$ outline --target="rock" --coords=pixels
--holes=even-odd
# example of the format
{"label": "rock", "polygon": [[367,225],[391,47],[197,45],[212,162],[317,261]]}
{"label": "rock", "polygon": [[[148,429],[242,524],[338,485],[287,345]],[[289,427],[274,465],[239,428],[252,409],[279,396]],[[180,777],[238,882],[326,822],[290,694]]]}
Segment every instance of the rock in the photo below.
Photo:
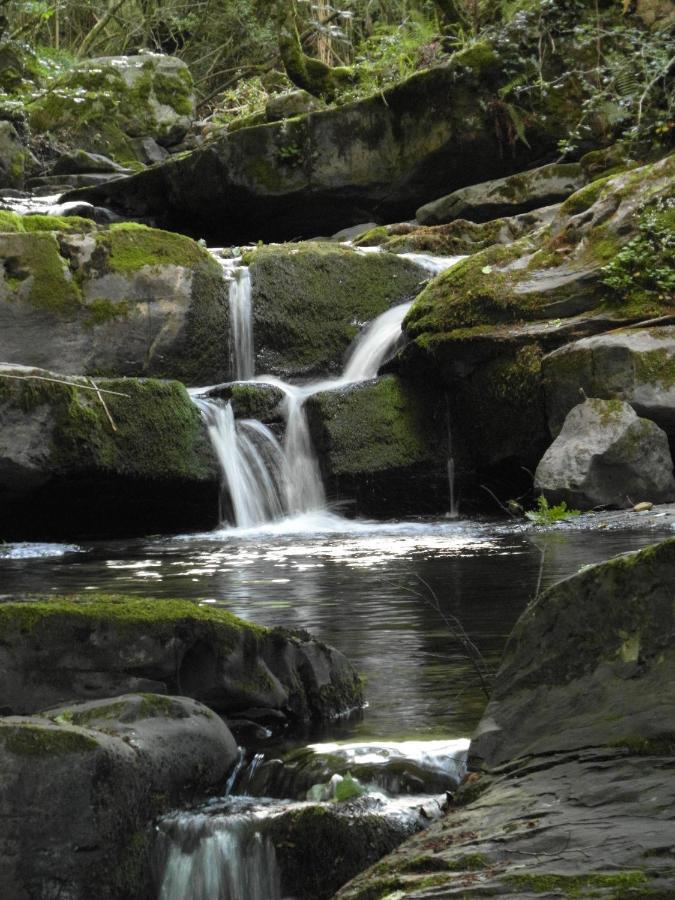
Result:
{"label": "rock", "polygon": [[636,0],[635,7],[635,12],[645,24],[652,28],[666,28],[675,22],[675,10],[673,6],[672,0]]}
{"label": "rock", "polygon": [[634,505],[633,510],[635,512],[647,512],[653,509],[654,505],[652,502],[644,501],[638,503]]}
{"label": "rock", "polygon": [[645,498],[655,502],[665,502],[675,499],[675,484],[672,461],[665,433],[652,421],[638,417],[630,405],[620,400],[589,399],[573,408],[566,418],[560,434],[546,452],[535,473],[535,488],[553,502],[566,501],[568,506],[586,509],[602,506],[632,507],[638,498]]}
{"label": "rock", "polygon": [[667,897],[675,892],[671,823],[675,791],[672,769],[675,758],[675,665],[674,620],[675,538],[587,569],[549,589],[529,605],[514,628],[494,683],[491,699],[471,743],[469,758],[474,769],[445,818],[403,844],[399,849],[337,893],[339,899],[488,896],[555,899],[564,896],[611,898],[635,896]]}
{"label": "rock", "polygon": [[94,173],[90,174],[66,174],[47,176],[40,176],[32,178],[27,181],[27,187],[31,190],[41,190],[45,193],[56,194],[64,193],[71,188],[85,187],[93,185],[106,184],[123,176],[118,173]]}
{"label": "rock", "polygon": [[[5,538],[50,538],[59,535],[140,533],[214,527],[217,522],[217,501],[220,473],[200,415],[181,383],[147,379],[96,379],[95,384],[102,392],[100,400],[89,378],[71,378],[48,371],[0,365],[0,531]],[[37,506],[41,516],[33,514]]]}
{"label": "rock", "polygon": [[667,432],[671,441],[675,441],[675,326],[669,326],[638,329],[627,329],[584,339],[565,346],[545,357],[542,362],[549,427],[554,437],[559,433],[566,415],[578,403],[581,390],[588,396],[609,399],[618,398],[629,403],[640,416],[651,419]]}
{"label": "rock", "polygon": [[81,149],[63,153],[51,168],[48,174],[55,175],[69,175],[99,173],[107,173],[128,174],[130,170],[101,154],[91,153]]}
{"label": "rock", "polygon": [[329,242],[263,247],[253,252],[249,259],[251,276],[256,370],[286,378],[307,375],[320,375],[341,371],[345,353],[362,326],[390,308],[413,297],[426,279],[427,273],[414,263],[391,255],[365,254]]}
{"label": "rock", "polygon": [[[625,295],[606,284],[604,267],[632,240],[642,233],[645,197],[654,210],[667,201],[675,165],[675,156],[596,181],[571,196],[556,210],[553,220],[505,245],[496,244],[477,253],[432,280],[416,299],[403,325],[407,337],[411,339],[399,356],[396,369],[407,378],[424,383],[434,380],[447,390],[454,443],[463,460],[457,471],[465,494],[478,497],[483,483],[500,496],[513,496],[532,487],[521,468],[534,469],[550,441],[541,373],[541,358],[562,345],[628,324],[671,315],[675,308],[664,291],[642,289]],[[666,265],[665,259],[652,265]]]}
{"label": "rock", "polygon": [[204,238],[215,244],[299,239],[331,234],[353,223],[365,221],[398,221],[410,217],[421,204],[465,185],[517,171],[555,149],[556,141],[566,133],[565,116],[532,116],[527,145],[519,141],[502,154],[492,117],[481,112],[481,103],[490,104],[499,76],[494,50],[483,44],[472,53],[456,54],[447,67],[423,71],[395,87],[361,101],[274,123],[243,127],[213,139],[184,158],[172,160],[123,181],[81,191],[81,197],[136,217],[152,217],[158,224]]}
{"label": "rock", "polygon": [[177,58],[154,53],[143,53],[136,56],[106,57],[82,60],[66,71],[58,73],[58,90],[54,90],[47,84],[47,90],[30,104],[30,125],[35,134],[49,132],[54,138],[65,140],[86,151],[105,155],[122,164],[138,168],[145,155],[142,142],[150,137],[164,146],[180,143],[195,115],[195,102],[191,77],[187,66]]}
{"label": "rock", "polygon": [[337,232],[331,236],[331,240],[339,242],[356,241],[365,234],[376,228],[377,224],[373,222],[366,223],[349,226]]}
{"label": "rock", "polygon": [[8,121],[0,121],[0,187],[21,189],[24,185],[24,175],[27,157],[27,152],[13,124]]}
{"label": "rock", "polygon": [[89,900],[93,883],[98,896],[112,900],[149,896],[151,881],[152,818],[176,803],[192,800],[222,783],[238,752],[235,743],[223,721],[204,706],[186,698],[146,694],[119,697],[57,709],[28,718],[14,717],[0,719],[0,758],[3,775],[0,787],[0,814],[5,825],[0,842],[0,893],[9,900],[29,900],[34,897],[66,896],[75,900]]}
{"label": "rock", "polygon": [[416,213],[416,219],[422,225],[428,226],[445,224],[455,219],[464,219],[473,222],[484,222],[503,216],[510,216],[550,205],[562,201],[585,185],[586,178],[580,165],[576,163],[548,165],[502,178],[465,187],[419,208]]}
{"label": "rock", "polygon": [[272,96],[268,101],[265,108],[265,116],[268,122],[274,122],[318,111],[326,108],[325,103],[303,90],[296,90]]}
{"label": "rock", "polygon": [[[6,213],[0,227],[31,231],[27,233],[0,233],[0,352],[2,361],[52,369],[71,374],[92,373],[114,376],[148,375],[178,378],[187,383],[207,384],[224,381],[229,377],[229,361],[223,347],[227,346],[229,323],[227,295],[220,268],[207,251],[188,238],[125,222],[100,231],[84,220],[32,216],[21,219]],[[85,229],[88,233],[64,234]]]}
{"label": "rock", "polygon": [[262,382],[233,382],[211,387],[199,396],[231,402],[235,418],[256,419],[265,423],[282,421],[283,415],[280,407],[284,399],[284,392],[276,386]]}
{"label": "rock", "polygon": [[207,703],[212,708],[231,715],[255,706],[276,709],[295,719],[325,719],[362,704],[362,687],[356,672],[341,653],[312,639],[306,632],[292,632],[249,625],[221,608],[180,600],[143,599],[87,593],[79,596],[0,605],[0,706],[22,714],[75,699],[88,700],[129,692],[178,693]]}
{"label": "rock", "polygon": [[435,409],[431,393],[426,395],[391,375],[347,387],[315,394],[305,402],[313,443],[319,458],[325,486],[330,499],[352,499],[358,514],[415,513],[448,509],[447,455],[445,438],[446,424],[443,412]]}
{"label": "rock", "polygon": [[275,846],[277,859],[282,875],[282,888],[285,896],[290,896],[303,900],[329,900],[338,888],[359,872],[391,851],[407,837],[425,825],[420,821],[414,822],[392,814],[387,815],[375,806],[370,809],[366,801],[344,804],[313,804],[298,808],[290,808],[270,820],[266,832]]}

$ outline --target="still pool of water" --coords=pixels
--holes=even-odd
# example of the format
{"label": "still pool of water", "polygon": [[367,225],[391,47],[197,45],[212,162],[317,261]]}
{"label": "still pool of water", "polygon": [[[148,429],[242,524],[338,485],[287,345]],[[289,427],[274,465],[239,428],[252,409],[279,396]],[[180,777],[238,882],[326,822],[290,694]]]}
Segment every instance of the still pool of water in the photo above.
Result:
{"label": "still pool of water", "polygon": [[446,520],[382,523],[354,522],[323,514],[285,521],[255,530],[227,530],[200,534],[68,545],[28,544],[0,545],[0,600],[35,594],[105,591],[157,597],[187,597],[225,606],[245,619],[263,624],[305,629],[344,652],[364,676],[369,707],[360,716],[330,728],[328,734],[344,739],[460,737],[471,733],[486,702],[477,673],[447,624],[455,616],[491,666],[495,667],[513,623],[536,592],[590,564],[670,536],[673,530],[601,530],[570,527],[549,532],[504,523]]}

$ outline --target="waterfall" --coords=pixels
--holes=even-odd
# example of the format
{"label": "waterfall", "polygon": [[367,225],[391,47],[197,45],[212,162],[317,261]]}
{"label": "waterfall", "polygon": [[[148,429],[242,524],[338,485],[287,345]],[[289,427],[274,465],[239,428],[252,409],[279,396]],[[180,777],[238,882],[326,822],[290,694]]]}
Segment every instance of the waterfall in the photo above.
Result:
{"label": "waterfall", "polygon": [[159,900],[281,900],[280,876],[273,844],[260,830],[260,817],[253,810],[233,814],[213,816],[204,814],[178,814],[164,819],[159,823],[156,842],[157,870],[160,874],[158,896]]}
{"label": "waterfall", "polygon": [[[325,494],[321,478],[319,463],[313,448],[304,404],[308,397],[320,391],[332,390],[375,377],[380,367],[392,353],[401,337],[401,326],[413,301],[395,306],[374,319],[352,343],[342,375],[336,378],[321,380],[300,386],[288,384],[272,376],[254,378],[254,361],[252,327],[252,287],[249,269],[240,265],[241,260],[224,259],[214,250],[214,254],[230,284],[231,352],[237,379],[274,385],[284,392],[282,411],[285,421],[285,432],[282,445],[268,427],[252,420],[236,421],[230,404],[223,406],[206,398],[195,398],[207,423],[209,434],[222,469],[224,487],[229,495],[234,525],[240,528],[251,528],[283,517],[321,510],[325,505]],[[403,254],[434,276],[450,267],[465,257],[434,257],[422,254]]]}

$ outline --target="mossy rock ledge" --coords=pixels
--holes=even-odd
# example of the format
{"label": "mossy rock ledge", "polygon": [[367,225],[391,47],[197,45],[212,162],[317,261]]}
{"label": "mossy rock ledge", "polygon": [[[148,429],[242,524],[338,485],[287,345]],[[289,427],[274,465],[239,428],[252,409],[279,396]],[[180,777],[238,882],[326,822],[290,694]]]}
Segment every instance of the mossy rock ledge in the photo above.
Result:
{"label": "mossy rock ledge", "polygon": [[216,527],[218,516],[220,472],[203,420],[182,383],[152,379],[70,377],[44,370],[18,366],[0,366],[0,534],[4,540],[131,534]]}
{"label": "mossy rock ledge", "polygon": [[414,262],[388,254],[367,254],[329,242],[307,242],[300,244],[273,245],[259,248],[247,257],[251,272],[254,337],[256,352],[256,370],[284,377],[335,374],[341,371],[347,349],[364,325],[394,306],[414,299],[428,279],[428,273]]}
{"label": "mossy rock ledge", "polygon": [[542,368],[542,357],[564,345],[625,325],[672,315],[675,311],[672,296],[656,290],[625,294],[607,285],[605,268],[640,231],[645,209],[665,208],[664,221],[668,219],[667,205],[672,195],[675,156],[596,181],[570,196],[557,210],[553,218],[507,245],[498,243],[476,253],[431,281],[416,299],[403,325],[409,341],[397,361],[397,370],[406,377],[424,382],[435,380],[447,389],[454,439],[481,478],[509,478],[523,466],[533,470],[550,442]]}
{"label": "mossy rock ledge", "polygon": [[311,638],[306,632],[289,632],[282,629],[268,629],[246,623],[222,608],[181,600],[140,599],[121,595],[80,595],[69,597],[0,604],[0,706],[13,713],[26,714],[65,701],[91,699],[139,690],[190,696],[221,712],[234,716],[249,708],[272,708],[295,720],[327,718],[362,704],[361,680],[343,654]]}
{"label": "mossy rock ledge", "polygon": [[520,900],[587,898],[665,900],[675,894],[675,856],[672,839],[672,811],[675,800],[675,594],[675,538],[587,569],[549,589],[530,604],[513,630],[493,686],[492,696],[469,749],[470,774],[456,796],[454,809],[338,892],[339,900],[374,900],[416,898],[505,896]]}
{"label": "mossy rock ledge", "polygon": [[448,511],[450,503],[447,467],[447,421],[443,404],[433,391],[422,391],[391,374],[347,387],[313,394],[306,402],[308,421],[329,499],[342,502],[351,501],[353,511],[365,515],[406,514]]}
{"label": "mossy rock ledge", "polygon": [[67,896],[73,900],[90,900],[93,884],[97,895],[108,900],[141,900],[152,896],[152,819],[176,804],[195,801],[221,786],[237,755],[236,743],[222,719],[206,707],[192,699],[142,693],[55,708],[30,717],[12,716],[0,718],[0,815],[4,824],[0,838],[0,894],[8,900],[30,900],[37,897]]}
{"label": "mossy rock ledge", "polygon": [[127,222],[98,230],[88,220],[41,216],[20,216],[0,211],[0,358],[3,362],[37,366],[72,374],[171,377],[192,384],[210,384],[230,378],[227,348],[229,329],[227,294],[220,267],[205,249],[186,237]]}

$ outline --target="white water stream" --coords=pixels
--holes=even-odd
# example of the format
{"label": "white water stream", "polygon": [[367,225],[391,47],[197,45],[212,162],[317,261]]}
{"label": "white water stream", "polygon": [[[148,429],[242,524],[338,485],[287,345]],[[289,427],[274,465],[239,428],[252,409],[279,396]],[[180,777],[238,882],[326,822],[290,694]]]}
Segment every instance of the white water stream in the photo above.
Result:
{"label": "white water stream", "polygon": [[[283,442],[279,441],[268,427],[253,420],[236,421],[230,403],[224,406],[193,392],[208,425],[209,434],[222,468],[224,486],[229,496],[233,523],[236,528],[249,529],[275,520],[325,511],[326,499],[317,458],[313,448],[305,408],[305,399],[321,391],[335,390],[373,378],[394,350],[401,337],[401,325],[412,303],[398,304],[372,321],[352,343],[343,373],[336,378],[320,380],[301,385],[292,385],[273,376],[255,376],[250,272],[238,259],[226,260],[213,251],[229,284],[231,331],[230,351],[237,380],[258,384],[263,383],[279,388],[284,396],[281,409],[285,422]],[[429,274],[436,275],[465,257],[434,257],[423,254],[403,254]]]}

